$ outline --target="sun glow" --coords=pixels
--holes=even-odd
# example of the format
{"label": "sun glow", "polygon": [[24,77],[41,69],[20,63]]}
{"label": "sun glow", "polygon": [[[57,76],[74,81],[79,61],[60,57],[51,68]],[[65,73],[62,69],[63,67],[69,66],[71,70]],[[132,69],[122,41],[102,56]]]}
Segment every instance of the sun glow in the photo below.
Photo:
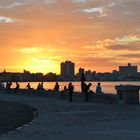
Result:
{"label": "sun glow", "polygon": [[62,3],[58,0],[21,0],[21,2],[14,2],[18,0],[1,0],[0,3],[0,52],[0,71],[4,70],[14,72],[23,72],[24,69],[33,72],[43,72],[44,74],[50,72],[60,73],[60,63],[67,60],[73,61],[76,65],[76,71],[80,66],[93,71],[104,72],[109,72],[115,69],[120,65],[125,65],[129,62],[139,66],[140,64],[139,58],[140,50],[140,15],[139,17],[140,10],[139,6],[140,2],[139,0],[134,0],[133,4],[128,0],[121,0],[121,2],[117,2],[116,0],[107,1],[103,0],[102,1],[94,0],[62,0]]}
{"label": "sun glow", "polygon": [[45,74],[49,72],[54,72],[58,74],[59,74],[59,64],[57,64],[57,63],[50,60],[47,60],[43,59],[45,60],[42,59],[32,58],[32,61],[31,61],[27,64],[26,69],[30,70],[32,72],[41,72]]}

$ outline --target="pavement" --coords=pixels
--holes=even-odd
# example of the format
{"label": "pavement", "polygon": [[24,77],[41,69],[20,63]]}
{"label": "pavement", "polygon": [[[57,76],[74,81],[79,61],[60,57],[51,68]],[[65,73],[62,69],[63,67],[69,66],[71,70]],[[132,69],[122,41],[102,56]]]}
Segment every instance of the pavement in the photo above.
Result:
{"label": "pavement", "polygon": [[140,105],[135,105],[121,106],[117,104],[97,103],[92,102],[76,101],[70,102],[61,98],[49,97],[24,96],[19,95],[0,94],[0,100],[16,102],[23,104],[27,104],[32,106],[36,108],[39,112],[39,117],[29,123],[1,136],[0,135],[0,140],[40,140],[38,139],[45,140],[56,140],[54,139],[61,140],[100,140],[104,139],[105,140],[140,140]]}

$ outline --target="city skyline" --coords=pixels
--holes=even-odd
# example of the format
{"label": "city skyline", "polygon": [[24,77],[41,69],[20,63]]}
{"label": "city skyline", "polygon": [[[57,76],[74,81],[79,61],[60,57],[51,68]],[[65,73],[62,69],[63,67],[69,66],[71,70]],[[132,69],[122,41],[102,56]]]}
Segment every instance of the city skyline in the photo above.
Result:
{"label": "city skyline", "polygon": [[93,71],[104,72],[110,72],[122,65],[127,65],[128,62],[138,66],[140,72],[140,60],[139,62],[140,54],[140,27],[139,23],[140,19],[139,12],[140,14],[140,0],[76,0],[19,0],[2,0],[0,3],[0,26],[1,30],[0,35],[0,71],[6,70],[12,72],[21,72],[25,69],[34,72],[41,72],[45,73],[52,72],[59,74],[60,72],[60,63],[66,60],[70,60],[76,64],[76,72],[78,68],[83,67],[88,70],[89,69]]}
{"label": "city skyline", "polygon": [[119,71],[121,71],[122,68],[125,68],[126,69],[124,73],[123,74],[123,75],[127,74],[127,68],[130,67],[135,69],[135,72],[136,70],[139,74],[140,72],[138,69],[140,68],[138,66],[131,63],[128,63],[124,65],[119,66],[118,65],[116,69],[111,69],[113,70],[107,71],[108,72],[102,71],[102,72],[94,70],[87,68],[87,69],[83,67],[77,67],[77,68],[76,70],[76,66],[75,62],[73,62],[69,60],[65,60],[65,61],[60,63],[59,66],[59,68],[60,72],[58,73],[52,72],[54,71],[49,71],[48,73],[44,73],[39,71],[35,72],[32,72],[26,69],[24,69],[20,72],[16,71],[11,72],[13,71],[8,71],[5,69],[2,71],[0,73],[29,73],[27,74],[31,73],[36,74],[34,73],[43,74],[48,74],[50,73],[58,75],[62,75],[66,78],[70,77],[68,76],[72,74],[73,75],[72,77],[80,72],[81,73],[91,71],[89,72],[98,73],[113,73]]}
{"label": "city skyline", "polygon": [[75,63],[71,61],[65,61],[60,64],[60,68],[61,72],[59,75],[55,73],[51,72],[47,73],[48,74],[38,73],[32,73],[29,71],[25,70],[21,73],[17,72],[11,73],[13,72],[7,72],[5,69],[4,72],[0,73],[0,81],[18,81],[22,82],[29,81],[66,81],[79,81],[81,80],[81,76],[84,74],[86,80],[89,81],[139,81],[140,79],[140,72],[138,72],[138,66],[135,66],[130,63],[129,62],[127,66],[121,66],[117,67],[119,68],[118,70],[114,70],[111,72],[105,72],[103,73],[84,69],[85,68],[79,68],[77,73],[76,71],[75,73]]}

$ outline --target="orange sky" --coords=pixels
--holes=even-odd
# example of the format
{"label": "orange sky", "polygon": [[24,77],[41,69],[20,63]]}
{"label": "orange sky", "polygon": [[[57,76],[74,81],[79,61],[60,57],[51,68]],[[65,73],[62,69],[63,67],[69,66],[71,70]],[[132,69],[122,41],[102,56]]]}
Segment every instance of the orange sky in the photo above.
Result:
{"label": "orange sky", "polygon": [[135,65],[140,65],[140,16],[139,17],[140,9],[140,0],[19,0],[0,0],[0,71],[6,70],[7,71],[12,71],[21,72],[25,69],[34,72],[40,72],[47,73],[51,71],[58,73],[60,72],[60,65],[61,61],[70,60],[76,63],[76,69],[83,66],[86,70],[90,69],[99,72],[110,72],[114,69],[118,69],[118,65],[127,65],[128,61]]}

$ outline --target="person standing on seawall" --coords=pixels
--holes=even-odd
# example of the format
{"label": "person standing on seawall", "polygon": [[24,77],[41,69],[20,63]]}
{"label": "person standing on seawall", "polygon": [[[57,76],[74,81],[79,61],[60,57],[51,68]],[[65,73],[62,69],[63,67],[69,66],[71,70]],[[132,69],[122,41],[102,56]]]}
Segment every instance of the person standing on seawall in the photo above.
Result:
{"label": "person standing on seawall", "polygon": [[74,87],[71,82],[70,82],[68,86],[69,97],[69,101],[72,102],[73,101],[72,97],[73,95]]}
{"label": "person standing on seawall", "polygon": [[85,92],[84,90],[85,97],[85,102],[89,101],[88,100],[90,88],[92,84],[90,82],[87,86],[85,83]]}
{"label": "person standing on seawall", "polygon": [[85,90],[85,83],[86,79],[84,73],[81,75],[81,90],[83,94]]}

